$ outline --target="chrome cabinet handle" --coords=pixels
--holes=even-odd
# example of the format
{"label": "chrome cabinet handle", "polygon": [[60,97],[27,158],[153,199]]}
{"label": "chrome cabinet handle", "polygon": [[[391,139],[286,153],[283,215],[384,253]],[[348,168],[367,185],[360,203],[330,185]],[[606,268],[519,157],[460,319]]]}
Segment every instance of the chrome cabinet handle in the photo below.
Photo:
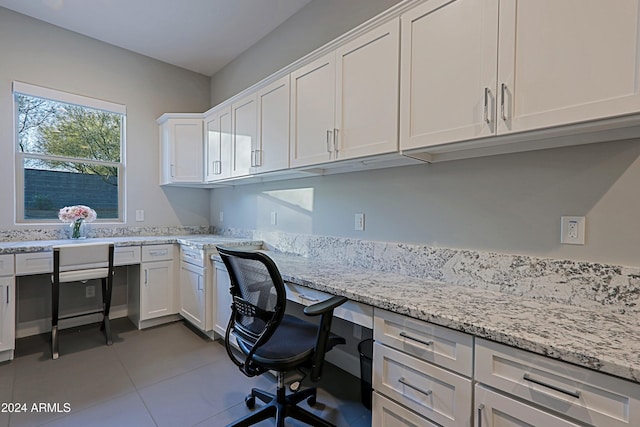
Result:
{"label": "chrome cabinet handle", "polygon": [[477,412],[477,416],[478,420],[477,427],[482,427],[482,412],[485,406],[484,404],[480,404],[478,407]]}
{"label": "chrome cabinet handle", "polygon": [[577,391],[566,390],[562,388],[555,386],[551,384],[544,383],[544,382],[534,378],[532,378],[528,373],[523,375],[523,380],[528,381],[533,383],[553,390],[570,396],[579,399],[581,395],[580,391],[576,390]]}
{"label": "chrome cabinet handle", "polygon": [[489,101],[490,89],[487,87],[485,87],[484,94],[484,120],[489,126],[491,122],[491,121],[489,117]]}
{"label": "chrome cabinet handle", "polygon": [[331,142],[330,140],[332,136],[333,133],[332,130],[327,130],[326,139],[327,152],[330,153],[333,151],[331,146]]}
{"label": "chrome cabinet handle", "polygon": [[145,285],[148,285],[148,270],[146,269],[144,270],[145,274]]}
{"label": "chrome cabinet handle", "polygon": [[149,255],[154,256],[158,256],[165,255],[168,253],[167,249],[163,249],[165,250],[161,250],[151,251],[150,250]]}
{"label": "chrome cabinet handle", "polygon": [[171,177],[175,177],[175,166],[176,165],[172,164],[170,166],[170,173]]}
{"label": "chrome cabinet handle", "polygon": [[203,290],[202,283],[202,277],[200,276],[198,276],[198,291],[202,291]]}
{"label": "chrome cabinet handle", "polygon": [[338,135],[339,129],[334,128],[333,133],[333,141],[334,151],[337,153],[339,151],[338,146]]}
{"label": "chrome cabinet handle", "polygon": [[214,171],[214,174],[222,174],[222,167],[221,163],[223,163],[219,160],[217,160],[215,161],[216,167]]}
{"label": "chrome cabinet handle", "polygon": [[399,335],[404,338],[423,344],[429,346],[433,345],[433,341],[425,341],[423,340],[409,335],[405,332],[400,332]]}
{"label": "chrome cabinet handle", "polygon": [[502,83],[501,86],[501,114],[503,121],[507,121],[507,118],[505,112],[505,102],[507,86],[506,83]]}
{"label": "chrome cabinet handle", "polygon": [[432,390],[423,390],[413,385],[406,381],[404,377],[399,377],[398,382],[406,386],[423,394],[427,396],[431,395],[432,394]]}
{"label": "chrome cabinet handle", "polygon": [[6,303],[7,305],[10,304],[10,291],[9,286],[6,286]]}
{"label": "chrome cabinet handle", "polygon": [[251,150],[251,154],[250,167],[255,167],[255,150]]}
{"label": "chrome cabinet handle", "polygon": [[262,166],[262,150],[255,150],[255,167],[259,167]]}

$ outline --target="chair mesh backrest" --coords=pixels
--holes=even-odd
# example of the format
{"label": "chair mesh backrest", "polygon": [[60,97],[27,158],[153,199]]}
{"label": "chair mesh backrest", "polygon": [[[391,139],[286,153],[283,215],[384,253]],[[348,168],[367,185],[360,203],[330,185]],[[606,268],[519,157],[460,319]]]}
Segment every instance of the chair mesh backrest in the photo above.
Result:
{"label": "chair mesh backrest", "polygon": [[218,250],[229,272],[232,286],[231,290],[233,301],[232,312],[233,330],[238,338],[253,346],[260,340],[260,344],[265,342],[273,333],[283,316],[286,299],[286,295],[282,279],[273,261],[263,253],[225,250]]}

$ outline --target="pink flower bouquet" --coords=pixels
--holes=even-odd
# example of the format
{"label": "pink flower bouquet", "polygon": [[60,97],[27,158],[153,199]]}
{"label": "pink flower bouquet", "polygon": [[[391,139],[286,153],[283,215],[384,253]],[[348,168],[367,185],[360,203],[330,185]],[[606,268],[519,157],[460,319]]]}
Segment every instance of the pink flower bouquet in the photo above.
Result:
{"label": "pink flower bouquet", "polygon": [[97,217],[96,212],[88,206],[80,205],[76,205],[72,206],[61,208],[58,214],[59,219],[64,222],[69,223],[72,229],[72,238],[75,239],[81,238],[81,229],[84,222],[93,222]]}

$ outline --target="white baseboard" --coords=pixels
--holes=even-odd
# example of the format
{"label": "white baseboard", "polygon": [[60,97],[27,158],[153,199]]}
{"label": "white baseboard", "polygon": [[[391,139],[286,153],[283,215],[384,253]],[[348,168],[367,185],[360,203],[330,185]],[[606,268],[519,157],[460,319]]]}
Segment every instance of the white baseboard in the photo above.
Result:
{"label": "white baseboard", "polygon": [[[20,323],[16,324],[16,338],[21,338],[46,333],[51,331],[51,318],[45,318],[32,321]],[[96,314],[76,318],[61,320],[59,322],[59,329],[65,329],[98,322],[102,320],[102,314]],[[112,319],[127,317],[128,313],[127,305],[119,305],[111,308],[109,318]]]}

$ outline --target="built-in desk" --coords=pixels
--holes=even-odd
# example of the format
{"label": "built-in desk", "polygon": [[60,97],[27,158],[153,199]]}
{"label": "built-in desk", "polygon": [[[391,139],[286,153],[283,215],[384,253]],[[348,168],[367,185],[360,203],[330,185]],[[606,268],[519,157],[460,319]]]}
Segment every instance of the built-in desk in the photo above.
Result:
{"label": "built-in desk", "polygon": [[[206,250],[220,244],[235,246],[247,245],[253,248],[262,246],[262,241],[229,238],[213,235],[192,235],[188,236],[138,236],[86,239],[82,243],[111,243],[115,244],[114,266],[126,268],[127,301],[125,305],[112,307],[112,318],[129,316],[137,327],[146,327],[179,319],[179,302],[178,293],[179,279],[178,270],[179,254],[178,246],[194,250]],[[15,346],[16,328],[16,315],[17,297],[16,286],[23,280],[37,279],[37,287],[41,283],[50,284],[48,278],[37,278],[38,275],[50,275],[53,271],[53,247],[68,244],[78,244],[73,240],[46,240],[0,243],[0,361],[11,360]],[[21,336],[43,333],[50,327],[50,320],[45,318],[32,322],[21,330]],[[92,321],[88,318],[81,320]]]}

